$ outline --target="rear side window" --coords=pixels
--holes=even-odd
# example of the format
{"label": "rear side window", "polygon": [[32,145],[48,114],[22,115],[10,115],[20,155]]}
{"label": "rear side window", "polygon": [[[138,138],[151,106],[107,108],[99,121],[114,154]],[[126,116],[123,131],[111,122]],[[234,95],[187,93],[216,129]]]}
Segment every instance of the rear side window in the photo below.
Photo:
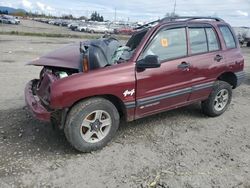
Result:
{"label": "rear side window", "polygon": [[208,44],[209,51],[214,51],[219,50],[220,47],[219,46],[218,40],[214,30],[211,28],[205,28],[207,36]]}
{"label": "rear side window", "polygon": [[151,42],[144,52],[142,56],[142,58],[144,58],[148,55],[157,55],[160,61],[164,60],[168,60],[185,56],[187,55],[187,47],[186,32],[185,28],[175,28],[173,29],[163,30],[158,33]]}
{"label": "rear side window", "polygon": [[228,27],[229,26],[219,26],[219,28],[221,32],[225,42],[227,48],[236,48],[236,44],[235,40],[231,31]]}
{"label": "rear side window", "polygon": [[204,28],[189,28],[189,33],[191,49],[191,54],[196,54],[206,52],[208,51],[208,47],[207,42],[205,30]]}

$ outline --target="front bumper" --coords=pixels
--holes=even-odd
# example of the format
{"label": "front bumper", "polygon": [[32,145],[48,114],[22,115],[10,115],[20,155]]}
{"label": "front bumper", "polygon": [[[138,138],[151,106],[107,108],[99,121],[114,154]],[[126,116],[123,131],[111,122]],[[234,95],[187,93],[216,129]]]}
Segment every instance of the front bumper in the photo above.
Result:
{"label": "front bumper", "polygon": [[50,112],[43,106],[41,102],[37,96],[33,94],[32,88],[35,81],[36,80],[31,80],[31,81],[27,83],[25,90],[25,101],[27,106],[29,110],[35,118],[40,120],[43,121],[49,122],[51,118],[51,112]]}

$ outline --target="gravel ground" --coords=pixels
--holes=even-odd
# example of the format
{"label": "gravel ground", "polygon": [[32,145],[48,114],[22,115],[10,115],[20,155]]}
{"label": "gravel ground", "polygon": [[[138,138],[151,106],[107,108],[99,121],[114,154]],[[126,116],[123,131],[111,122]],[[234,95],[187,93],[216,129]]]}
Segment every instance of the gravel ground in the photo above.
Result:
{"label": "gravel ground", "polygon": [[102,150],[86,154],[79,154],[69,145],[63,135],[53,131],[50,124],[39,122],[30,116],[25,107],[23,93],[26,82],[38,76],[40,68],[31,66],[24,66],[26,62],[35,58],[47,52],[72,42],[79,41],[74,39],[7,36],[1,35],[0,40],[0,92],[0,187],[123,187],[184,187],[188,188],[225,187],[233,187],[250,188],[250,182],[250,100],[250,48],[242,48],[246,61],[247,78],[243,85],[234,90],[232,103],[228,110],[220,117],[210,118],[202,115],[199,103],[190,106],[166,112],[129,123],[122,123],[116,137]]}

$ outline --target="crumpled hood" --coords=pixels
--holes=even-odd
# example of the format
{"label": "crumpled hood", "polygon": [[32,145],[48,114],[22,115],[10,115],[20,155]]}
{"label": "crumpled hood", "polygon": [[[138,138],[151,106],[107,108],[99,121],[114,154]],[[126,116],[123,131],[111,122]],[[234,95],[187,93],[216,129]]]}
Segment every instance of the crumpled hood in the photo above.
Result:
{"label": "crumpled hood", "polygon": [[46,66],[57,67],[75,69],[79,70],[80,56],[80,51],[79,49],[80,45],[79,43],[76,43],[69,45],[51,52],[32,61],[26,64],[29,64],[27,65]]}

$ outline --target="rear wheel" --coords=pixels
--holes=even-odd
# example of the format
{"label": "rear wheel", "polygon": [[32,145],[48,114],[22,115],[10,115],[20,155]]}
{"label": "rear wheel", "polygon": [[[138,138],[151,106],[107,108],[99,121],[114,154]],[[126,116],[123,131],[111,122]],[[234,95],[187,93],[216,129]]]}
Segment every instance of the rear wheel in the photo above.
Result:
{"label": "rear wheel", "polygon": [[93,98],[91,99],[85,100],[79,103],[72,108],[67,118],[64,131],[67,139],[72,145],[76,149],[82,152],[88,152],[96,150],[101,148],[105,146],[114,136],[119,126],[119,114],[115,106],[109,101],[105,99],[101,98]]}
{"label": "rear wheel", "polygon": [[218,116],[225,112],[229,105],[231,101],[232,95],[232,89],[231,85],[226,82],[222,81],[217,81],[208,99],[202,102],[202,109],[205,114],[212,117]]}

